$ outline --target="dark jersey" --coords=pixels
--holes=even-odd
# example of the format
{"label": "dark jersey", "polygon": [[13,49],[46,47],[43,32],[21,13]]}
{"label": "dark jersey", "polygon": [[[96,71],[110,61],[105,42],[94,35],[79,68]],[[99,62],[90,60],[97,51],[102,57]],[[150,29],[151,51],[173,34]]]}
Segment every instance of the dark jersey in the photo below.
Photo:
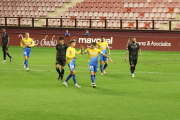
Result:
{"label": "dark jersey", "polygon": [[9,36],[7,32],[6,34],[2,34],[2,42],[0,43],[7,44],[8,42],[8,40]]}
{"label": "dark jersey", "polygon": [[137,42],[136,44],[130,43],[128,46],[129,54],[129,58],[132,58],[137,59],[138,57],[138,51],[140,48],[139,44]]}
{"label": "dark jersey", "polygon": [[57,54],[57,58],[66,58],[66,51],[68,47],[66,44],[61,45],[59,44],[56,45]]}

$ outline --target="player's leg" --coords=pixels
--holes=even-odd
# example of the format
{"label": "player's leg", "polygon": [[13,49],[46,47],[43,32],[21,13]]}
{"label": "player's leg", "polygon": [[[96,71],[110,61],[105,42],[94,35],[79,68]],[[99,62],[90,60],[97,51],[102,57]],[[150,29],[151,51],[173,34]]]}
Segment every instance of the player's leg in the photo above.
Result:
{"label": "player's leg", "polygon": [[132,77],[136,77],[134,76],[135,64],[136,64],[134,59],[131,59],[130,66],[131,64],[131,73]]}
{"label": "player's leg", "polygon": [[103,75],[103,55],[101,54],[99,55],[100,67],[101,75]]}
{"label": "player's leg", "polygon": [[26,66],[28,72],[29,70],[28,63],[31,52],[31,48],[28,48],[27,53],[27,59],[26,57],[27,62],[26,60]]}
{"label": "player's leg", "polygon": [[12,62],[13,58],[11,56],[8,52],[8,49],[6,45],[6,50],[5,51],[9,58],[10,58],[10,62]]}
{"label": "player's leg", "polygon": [[76,81],[76,76],[75,69],[75,65],[74,63],[74,68],[72,72],[71,70],[71,75],[72,75],[75,86],[76,87],[80,88],[81,86],[78,85]]}
{"label": "player's leg", "polygon": [[92,88],[95,84],[95,80],[94,73],[94,66],[90,63],[89,62],[89,67],[91,78],[92,83],[91,84]]}
{"label": "player's leg", "polygon": [[27,71],[29,71],[28,65],[28,61],[30,56],[31,51],[27,49],[24,49],[23,52],[25,60],[24,65],[24,69],[26,66]]}
{"label": "player's leg", "polygon": [[61,66],[61,81],[63,81],[64,71],[64,66]]}
{"label": "player's leg", "polygon": [[137,62],[137,59],[134,59],[134,63],[133,70],[133,77],[135,77],[134,74]]}
{"label": "player's leg", "polygon": [[75,64],[72,62],[71,61],[68,65],[69,69],[70,69],[70,73],[68,77],[66,79],[64,83],[63,81],[63,86],[64,84],[67,88],[68,87],[67,84],[68,80],[72,77],[73,77],[73,80],[76,87],[82,87],[78,85],[76,81],[75,68]]}
{"label": "player's leg", "polygon": [[29,71],[28,64],[29,57],[25,56],[24,57],[25,59],[24,66],[25,64],[24,69],[26,66],[27,71]]}
{"label": "player's leg", "polygon": [[57,71],[59,75],[57,80],[61,79],[60,78],[61,74],[59,67],[59,63],[60,62],[56,61],[56,71]]}
{"label": "player's leg", "polygon": [[104,65],[103,72],[105,75],[105,70],[108,65],[108,57],[107,59],[104,55],[103,58],[103,59],[105,63]]}
{"label": "player's leg", "polygon": [[3,54],[4,61],[2,62],[5,63],[6,61],[6,52],[4,46],[2,46]]}
{"label": "player's leg", "polygon": [[94,89],[96,86],[95,82],[96,74],[98,71],[98,63],[93,66],[93,71],[91,71],[91,76],[93,76],[93,80],[91,86],[93,86]]}
{"label": "player's leg", "polygon": [[91,87],[95,87],[96,85],[95,84],[95,80],[94,71],[90,71],[91,77],[91,82],[92,80]]}
{"label": "player's leg", "polygon": [[64,71],[64,67],[66,63],[66,59],[64,59],[62,60],[61,69],[61,81],[63,81]]}
{"label": "player's leg", "polygon": [[132,77],[136,77],[134,75],[134,71],[135,67],[133,63],[131,66],[131,73]]}
{"label": "player's leg", "polygon": [[130,69],[132,77],[134,76],[134,62],[132,58],[129,58]]}

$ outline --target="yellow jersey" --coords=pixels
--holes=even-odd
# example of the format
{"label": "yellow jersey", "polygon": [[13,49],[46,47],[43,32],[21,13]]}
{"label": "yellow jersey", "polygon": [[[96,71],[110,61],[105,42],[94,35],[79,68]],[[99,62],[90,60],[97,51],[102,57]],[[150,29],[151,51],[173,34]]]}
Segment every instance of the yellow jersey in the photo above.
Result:
{"label": "yellow jersey", "polygon": [[104,41],[105,42],[101,42],[101,41],[97,43],[97,47],[98,46],[100,50],[103,50],[107,48],[108,47],[108,43]]}
{"label": "yellow jersey", "polygon": [[74,61],[76,60],[72,57],[76,57],[74,56],[77,55],[81,53],[81,50],[77,52],[75,49],[76,48],[68,47],[68,49],[66,51],[67,64],[68,64],[73,61]]}
{"label": "yellow jersey", "polygon": [[31,45],[31,47],[35,45],[34,44],[33,39],[29,38],[28,39],[24,38],[23,38],[20,44],[22,48],[23,47],[28,47],[26,46]]}
{"label": "yellow jersey", "polygon": [[88,52],[88,61],[94,63],[98,62],[98,55],[102,53],[103,52],[99,49],[95,48],[95,49],[88,48],[84,51],[87,52]]}

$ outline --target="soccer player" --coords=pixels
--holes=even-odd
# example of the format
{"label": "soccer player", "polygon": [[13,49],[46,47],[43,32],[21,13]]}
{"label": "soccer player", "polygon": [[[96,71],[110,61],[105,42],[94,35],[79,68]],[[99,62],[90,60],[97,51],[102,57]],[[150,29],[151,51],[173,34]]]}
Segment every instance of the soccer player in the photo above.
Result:
{"label": "soccer player", "polygon": [[138,50],[139,52],[139,57],[141,55],[141,51],[140,47],[138,43],[136,43],[136,38],[135,37],[131,37],[131,41],[133,42],[128,45],[128,49],[126,55],[125,62],[127,60],[128,52],[129,54],[129,60],[131,73],[132,77],[135,77],[134,73],[137,62],[138,56]]}
{"label": "soccer player", "polygon": [[[102,53],[106,54],[107,56],[107,51],[106,51],[108,48],[109,57],[110,55],[110,49],[107,42],[105,41],[105,37],[103,36],[101,36],[101,41],[97,43],[98,48],[102,51]],[[100,65],[101,75],[105,74],[105,70],[108,65],[108,58],[107,57],[102,55],[101,53],[99,56]],[[104,68],[103,65],[103,60],[105,63]]]}
{"label": "soccer player", "polygon": [[75,41],[70,41],[70,48],[69,46],[66,52],[67,63],[70,70],[70,74],[69,75],[65,81],[64,83],[63,81],[63,86],[64,84],[67,88],[68,87],[67,84],[68,80],[72,77],[73,77],[73,79],[75,86],[76,87],[80,88],[81,86],[78,85],[76,81],[75,68],[75,59],[76,59],[78,58],[74,55],[79,55],[77,54],[81,53],[81,50],[77,52],[75,49],[75,44],[76,46]]}
{"label": "soccer player", "polygon": [[[58,81],[61,77],[61,81],[63,81],[64,71],[64,67],[66,63],[66,51],[68,47],[64,42],[64,38],[62,37],[60,37],[59,40],[59,44],[56,45],[56,69],[59,74]],[[61,65],[61,71],[60,73],[59,65]]]}
{"label": "soccer player", "polygon": [[83,53],[82,49],[83,51],[83,47],[81,47],[81,54],[84,55],[85,53],[89,53],[88,54],[89,68],[91,76],[91,79],[92,81],[91,85],[94,89],[96,86],[95,81],[96,73],[98,70],[98,55],[101,54],[110,60],[110,62],[113,62],[110,58],[99,49],[96,48],[96,43],[94,42],[92,42],[91,47],[86,49]]}
{"label": "soccer player", "polygon": [[10,62],[12,62],[13,58],[11,56],[8,52],[9,42],[9,36],[5,29],[3,27],[2,31],[3,35],[2,33],[2,41],[1,42],[2,48],[4,55],[4,59],[3,63],[7,62],[6,61],[6,56],[7,54],[10,59]]}
{"label": "soccer player", "polygon": [[24,65],[24,69],[26,66],[27,71],[29,71],[28,65],[28,61],[31,53],[31,47],[35,46],[34,45],[33,39],[29,38],[29,34],[27,31],[25,34],[25,38],[22,39],[21,43],[20,44],[22,48],[23,46],[23,53],[25,60]]}
{"label": "soccer player", "polygon": [[66,30],[65,36],[70,36],[70,32],[69,34],[68,30]]}

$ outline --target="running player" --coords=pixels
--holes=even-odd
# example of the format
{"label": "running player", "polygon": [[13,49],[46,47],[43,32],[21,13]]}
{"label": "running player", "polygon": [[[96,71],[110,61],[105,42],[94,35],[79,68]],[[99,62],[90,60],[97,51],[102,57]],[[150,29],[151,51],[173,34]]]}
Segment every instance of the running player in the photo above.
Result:
{"label": "running player", "polygon": [[[62,37],[60,37],[59,40],[59,44],[56,45],[56,69],[59,74],[58,81],[61,77],[61,81],[63,81],[64,71],[64,67],[66,63],[66,51],[68,47],[64,42],[64,38]],[[61,65],[61,71],[60,73],[59,65]]]}
{"label": "running player", "polygon": [[22,48],[23,46],[23,53],[25,60],[24,64],[24,68],[27,68],[27,71],[29,71],[28,65],[28,61],[31,53],[31,47],[35,45],[34,44],[33,39],[29,38],[29,34],[27,31],[25,34],[25,38],[22,39],[21,43],[20,44]]}
{"label": "running player", "polygon": [[137,62],[138,56],[138,50],[139,52],[139,57],[141,55],[141,51],[140,47],[138,43],[136,43],[136,38],[135,37],[131,37],[131,41],[133,42],[128,45],[128,49],[126,55],[125,62],[127,60],[128,52],[129,54],[129,60],[131,73],[132,77],[135,77],[134,73]]}
{"label": "running player", "polygon": [[66,52],[67,63],[70,70],[70,74],[69,75],[65,81],[64,83],[63,81],[63,86],[64,84],[67,88],[68,87],[67,84],[68,80],[72,77],[73,77],[73,82],[74,80],[75,87],[79,87],[77,88],[82,87],[78,85],[76,81],[75,70],[75,59],[76,59],[78,58],[74,55],[79,55],[77,54],[81,53],[81,50],[77,52],[75,49],[75,41],[70,41],[70,48],[69,46]]}
{"label": "running player", "polygon": [[[106,54],[107,56],[107,52],[106,49],[108,49],[109,57],[110,55],[110,49],[107,42],[105,41],[105,37],[103,36],[101,36],[101,41],[97,43],[98,48],[102,51],[102,53]],[[101,54],[99,56],[100,65],[101,75],[105,74],[105,68],[107,67],[108,63],[108,58],[104,56]],[[103,65],[103,60],[105,63],[104,68]]]}
{"label": "running player", "polygon": [[2,31],[3,35],[2,33],[2,41],[1,42],[2,48],[4,55],[4,59],[3,63],[7,62],[6,61],[6,56],[7,54],[10,59],[10,62],[12,62],[13,58],[11,56],[8,52],[9,42],[9,36],[5,29],[3,27]]}
{"label": "running player", "polygon": [[83,55],[88,52],[89,69],[90,70],[91,78],[92,81],[91,86],[95,88],[96,86],[95,81],[96,73],[98,70],[98,55],[101,54],[110,60],[110,62],[113,62],[110,58],[99,49],[96,48],[96,44],[97,43],[93,42],[92,41],[91,48],[87,48],[83,53],[82,49],[83,51],[83,46],[81,49],[81,54]]}

